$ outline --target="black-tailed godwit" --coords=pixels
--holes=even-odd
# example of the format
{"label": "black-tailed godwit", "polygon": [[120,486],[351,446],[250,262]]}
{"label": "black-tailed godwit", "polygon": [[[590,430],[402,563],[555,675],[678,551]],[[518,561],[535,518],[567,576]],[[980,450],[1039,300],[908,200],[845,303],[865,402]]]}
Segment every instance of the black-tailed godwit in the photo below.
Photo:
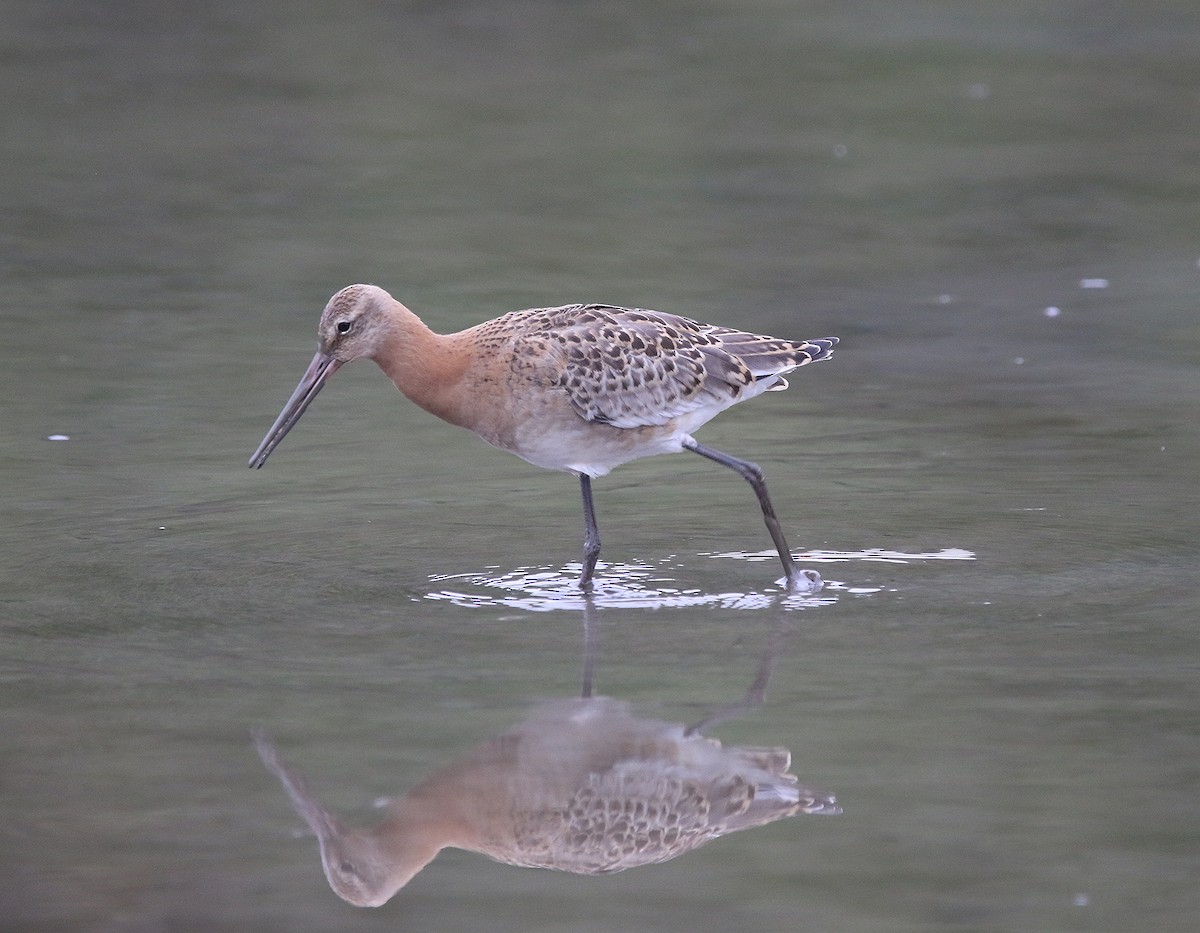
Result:
{"label": "black-tailed godwit", "polygon": [[820,585],[819,575],[797,569],[771,503],[760,467],[697,442],[691,433],[726,408],[762,393],[787,389],[785,374],[807,363],[829,359],[838,337],[792,341],[699,322],[671,314],[594,303],[515,311],[454,334],[437,334],[382,288],[360,284],[341,289],[328,303],[319,321],[317,354],[248,464],[259,469],[340,365],[362,358],[373,359],[404,395],[423,408],[540,467],[579,475],[584,509],[585,531],[580,588],[589,592],[600,548],[590,480],[636,458],[688,450],[735,470],[752,486],[785,572],[788,591],[809,591]]}

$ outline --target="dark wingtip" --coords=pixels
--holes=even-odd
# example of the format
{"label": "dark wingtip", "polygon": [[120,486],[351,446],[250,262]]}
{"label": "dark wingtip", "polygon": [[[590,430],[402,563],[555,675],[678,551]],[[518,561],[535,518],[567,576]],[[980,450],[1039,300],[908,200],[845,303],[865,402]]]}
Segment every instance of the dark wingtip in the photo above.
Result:
{"label": "dark wingtip", "polygon": [[839,337],[826,337],[808,341],[813,345],[820,348],[820,352],[813,356],[812,361],[817,362],[826,360],[830,358],[835,348],[840,342]]}

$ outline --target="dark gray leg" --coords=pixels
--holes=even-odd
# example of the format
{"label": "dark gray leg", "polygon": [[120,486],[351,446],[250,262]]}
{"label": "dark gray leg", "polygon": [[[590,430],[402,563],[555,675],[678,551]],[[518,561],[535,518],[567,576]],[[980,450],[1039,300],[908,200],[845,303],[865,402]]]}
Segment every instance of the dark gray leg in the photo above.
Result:
{"label": "dark gray leg", "polygon": [[600,536],[595,516],[591,487],[590,476],[581,473],[580,480],[584,511],[585,529],[581,576],[579,582],[579,588],[584,592],[590,592],[592,588],[592,578],[601,548]]}
{"label": "dark gray leg", "polygon": [[786,587],[789,591],[811,589],[811,580],[797,569],[768,495],[764,474],[758,465],[737,458],[689,439],[683,443],[684,448],[736,471],[752,486],[758,499],[765,523],[780,557],[786,577]]}

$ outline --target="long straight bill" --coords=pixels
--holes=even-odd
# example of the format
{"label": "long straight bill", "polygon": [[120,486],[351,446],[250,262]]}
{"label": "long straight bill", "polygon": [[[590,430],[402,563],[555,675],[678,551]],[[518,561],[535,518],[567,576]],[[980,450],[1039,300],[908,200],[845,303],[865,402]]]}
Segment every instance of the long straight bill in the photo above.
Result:
{"label": "long straight bill", "polygon": [[251,468],[261,468],[275,448],[297,422],[327,381],[343,364],[328,354],[318,351],[296,388],[247,464]]}

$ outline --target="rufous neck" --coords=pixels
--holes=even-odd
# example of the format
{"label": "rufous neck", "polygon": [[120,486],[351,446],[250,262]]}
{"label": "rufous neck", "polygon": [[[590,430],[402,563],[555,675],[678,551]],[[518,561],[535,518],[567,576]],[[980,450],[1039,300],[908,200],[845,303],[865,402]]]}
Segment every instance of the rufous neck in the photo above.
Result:
{"label": "rufous neck", "polygon": [[453,406],[454,390],[468,362],[458,351],[453,335],[437,334],[400,302],[395,302],[390,335],[373,359],[404,395],[418,405],[446,419]]}

